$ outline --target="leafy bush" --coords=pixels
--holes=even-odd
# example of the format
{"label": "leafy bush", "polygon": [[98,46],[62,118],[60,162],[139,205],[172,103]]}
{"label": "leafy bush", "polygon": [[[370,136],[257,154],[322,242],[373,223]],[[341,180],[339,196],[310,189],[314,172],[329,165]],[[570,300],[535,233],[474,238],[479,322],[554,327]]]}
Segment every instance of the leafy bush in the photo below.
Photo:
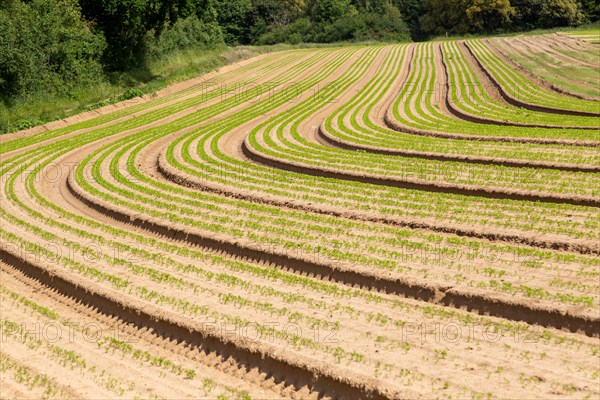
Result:
{"label": "leafy bush", "polygon": [[279,43],[284,43],[297,44],[304,41],[311,41],[306,39],[311,37],[314,27],[310,20],[307,18],[301,18],[290,24],[280,27],[264,34],[258,39],[258,43],[268,45]]}
{"label": "leafy bush", "polygon": [[352,6],[349,0],[314,0],[311,11],[311,19],[316,22],[327,23],[331,23],[343,17],[356,12],[356,10]]}
{"label": "leafy bush", "polygon": [[103,70],[100,59],[106,45],[102,36],[93,34],[82,18],[77,0],[33,0],[29,2],[6,0],[0,9],[0,91],[4,100],[17,96],[21,97],[59,95],[69,95],[73,90],[92,86],[104,80]]}
{"label": "leafy bush", "polygon": [[219,0],[214,3],[217,15],[217,20],[223,31],[225,42],[230,45],[245,44],[249,44],[248,31],[248,26],[247,22],[250,16],[251,10],[251,0]]}
{"label": "leafy bush", "polygon": [[128,100],[133,98],[140,97],[144,95],[144,93],[141,89],[137,88],[129,88],[120,96],[119,97],[119,101]]}
{"label": "leafy bush", "polygon": [[23,119],[16,121],[15,126],[16,130],[21,130],[28,129],[40,124],[42,122],[41,121],[31,118],[29,119]]}
{"label": "leafy bush", "polygon": [[191,49],[213,49],[224,44],[223,34],[219,25],[215,22],[201,22],[194,14],[192,16],[179,20],[172,26],[165,30],[159,35],[153,31],[148,34],[146,42],[147,55],[145,56],[150,60],[158,60],[177,51]]}
{"label": "leafy bush", "polygon": [[454,34],[494,32],[500,31],[509,27],[516,10],[511,5],[511,0],[425,0],[424,5],[425,14],[421,16],[420,21],[421,28],[425,33],[440,35],[447,33]]}
{"label": "leafy bush", "polygon": [[313,22],[307,18],[301,18],[290,24],[273,30],[260,37],[258,42],[262,44],[273,44],[283,42],[293,44],[304,42],[330,43],[334,42],[375,40],[386,41],[410,41],[410,33],[404,22],[398,9],[387,2],[385,14],[380,14],[372,12],[366,13],[353,13],[337,19],[332,22]]}
{"label": "leafy bush", "polygon": [[514,20],[515,27],[521,29],[547,28],[557,26],[577,25],[583,22],[585,18],[582,12],[580,4],[574,0],[511,0],[516,10],[516,16]]}

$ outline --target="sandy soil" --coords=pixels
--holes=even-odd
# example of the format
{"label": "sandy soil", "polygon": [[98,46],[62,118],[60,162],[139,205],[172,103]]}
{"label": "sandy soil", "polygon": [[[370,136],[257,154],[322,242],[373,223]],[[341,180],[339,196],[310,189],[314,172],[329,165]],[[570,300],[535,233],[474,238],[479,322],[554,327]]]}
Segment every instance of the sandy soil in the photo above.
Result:
{"label": "sandy soil", "polygon": [[[222,98],[198,103],[144,125],[127,129],[129,117],[73,132],[9,153],[2,170],[0,261],[0,319],[9,344],[0,349],[2,395],[36,398],[46,391],[54,398],[126,398],[154,396],[158,398],[226,398],[375,399],[490,396],[499,398],[548,397],[598,397],[599,297],[592,281],[582,282],[581,276],[597,276],[597,244],[541,231],[533,235],[483,224],[477,226],[438,219],[398,217],[369,208],[370,196],[358,192],[355,200],[339,191],[366,176],[339,168],[330,170],[260,153],[247,141],[248,131],[273,117],[283,119],[257,135],[260,145],[307,150],[320,143],[317,130],[327,116],[349,100],[383,68],[383,60],[393,46],[378,48],[368,63],[346,75],[355,62],[365,60],[371,48],[360,49],[305,92],[309,93],[344,76],[351,83],[336,101],[307,113],[296,120],[301,139],[292,136],[292,125],[281,122],[302,103],[293,100],[271,108],[263,95],[221,109]],[[326,50],[308,52],[270,73],[266,65],[227,77],[229,83],[250,78],[257,82],[278,81],[271,94],[285,89],[286,80],[303,81],[313,77],[349,50]],[[513,245],[520,251],[536,250],[549,256],[542,262],[505,258],[449,258],[405,253],[398,243],[427,246],[432,235],[439,235],[439,245],[465,251],[474,245],[484,249]],[[490,281],[491,274],[503,285],[539,287],[566,297],[589,296],[592,304],[578,305],[554,297],[536,298],[473,284]],[[74,327],[74,337],[24,337],[14,326],[49,326]],[[163,93],[175,98],[142,111],[145,116],[194,98],[194,89],[186,84]],[[594,217],[593,207],[559,206],[553,218],[584,218]],[[228,121],[257,105],[267,111],[231,128]],[[394,90],[372,109],[380,122],[398,92]],[[190,133],[189,152],[183,152],[183,141],[174,147],[174,160],[166,157],[168,145]],[[89,324],[99,327],[101,335],[89,341],[77,327]],[[299,172],[284,183],[266,174],[287,169]],[[141,145],[132,167],[150,180],[141,180],[128,171],[128,158]],[[411,58],[407,58],[392,87],[406,80]],[[74,168],[84,162],[85,187],[74,178]],[[301,197],[301,189],[321,191],[319,201]],[[383,196],[391,183],[363,188]],[[306,179],[326,175],[343,179],[326,187],[323,179]],[[36,172],[32,164],[50,161],[55,175],[46,168]],[[73,148],[65,147],[76,137],[90,142]],[[335,251],[353,255],[355,259],[336,260]],[[259,338],[242,333],[257,326]],[[127,341],[113,341],[115,332],[125,334]],[[230,170],[237,171],[237,182],[225,177]],[[91,137],[109,126],[112,134]],[[299,251],[285,247],[286,241],[298,245]],[[323,145],[321,151],[346,151]],[[439,182],[419,190],[435,191]],[[300,66],[309,59],[314,61],[303,71]],[[536,209],[523,206],[523,216]],[[436,69],[444,68],[437,56]]]}

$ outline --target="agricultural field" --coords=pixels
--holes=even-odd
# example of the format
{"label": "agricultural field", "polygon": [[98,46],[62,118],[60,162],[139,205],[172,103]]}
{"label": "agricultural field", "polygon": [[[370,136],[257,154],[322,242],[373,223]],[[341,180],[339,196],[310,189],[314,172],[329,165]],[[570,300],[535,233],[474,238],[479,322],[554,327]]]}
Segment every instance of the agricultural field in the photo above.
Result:
{"label": "agricultural field", "polygon": [[296,49],[261,55],[148,95],[32,129],[0,136],[0,333],[0,397],[5,398],[307,399],[526,398],[598,399],[600,391],[600,46],[564,33],[547,35],[401,44]]}
{"label": "agricultural field", "polygon": [[600,28],[589,28],[587,29],[582,29],[563,32],[559,33],[562,35],[565,35],[573,38],[589,42],[597,44],[600,44]]}

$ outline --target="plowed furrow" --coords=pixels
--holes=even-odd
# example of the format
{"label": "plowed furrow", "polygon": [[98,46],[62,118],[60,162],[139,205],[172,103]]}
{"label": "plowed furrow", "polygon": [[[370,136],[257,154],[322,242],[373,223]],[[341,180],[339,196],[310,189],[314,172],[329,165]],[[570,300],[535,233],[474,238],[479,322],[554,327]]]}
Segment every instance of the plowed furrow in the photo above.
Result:
{"label": "plowed furrow", "polygon": [[151,332],[151,336],[146,335],[143,340],[167,340],[185,347],[195,348],[207,355],[214,353],[212,368],[221,363],[221,370],[231,374],[236,371],[242,374],[250,374],[254,368],[265,374],[265,381],[271,378],[276,385],[268,389],[289,394],[289,386],[298,391],[304,390],[307,386],[311,391],[319,393],[318,397],[342,398],[391,399],[405,397],[407,393],[402,394],[379,387],[375,381],[368,378],[334,374],[330,369],[305,360],[286,360],[282,353],[264,346],[245,346],[211,332],[206,332],[163,315],[150,312],[151,307],[141,309],[109,294],[80,285],[57,271],[50,272],[44,268],[19,257],[12,255],[2,248],[0,252],[0,261],[13,267],[28,277],[37,281],[66,297],[82,304],[95,312],[117,319],[122,323],[135,326],[139,330],[144,329]]}
{"label": "plowed furrow", "polygon": [[527,101],[524,101],[512,95],[499,83],[485,66],[478,60],[476,55],[471,47],[468,43],[465,43],[466,50],[476,59],[478,66],[482,69],[489,79],[497,88],[506,102],[517,107],[521,107],[529,110],[543,112],[567,115],[586,116],[596,117],[600,115],[598,112],[591,112],[552,107],[548,106],[531,103]]}
{"label": "plowed furrow", "polygon": [[562,329],[566,329],[576,332],[580,331],[592,336],[600,336],[600,319],[571,315],[556,310],[533,307],[529,304],[516,302],[510,303],[458,289],[399,279],[390,280],[381,275],[369,275],[364,271],[357,271],[345,269],[339,266],[312,262],[306,259],[292,257],[286,253],[266,252],[251,244],[230,243],[225,239],[220,240],[207,233],[202,234],[176,228],[155,220],[151,220],[138,215],[130,214],[116,206],[96,202],[77,189],[69,179],[68,186],[73,195],[89,207],[109,217],[175,241],[182,241],[204,249],[221,252],[233,257],[243,258],[273,266],[284,270],[297,272],[303,275],[341,283],[350,286],[413,298],[443,305],[475,311],[485,315],[491,315],[503,318]]}

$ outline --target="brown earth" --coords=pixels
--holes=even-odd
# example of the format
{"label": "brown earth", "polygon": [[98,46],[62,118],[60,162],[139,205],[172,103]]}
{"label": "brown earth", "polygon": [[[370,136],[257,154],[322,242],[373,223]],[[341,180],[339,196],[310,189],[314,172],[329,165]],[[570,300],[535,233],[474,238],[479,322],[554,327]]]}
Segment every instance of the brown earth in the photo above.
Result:
{"label": "brown earth", "polygon": [[[93,151],[216,103],[200,104],[146,126],[124,131],[62,154],[48,146],[40,161],[51,160],[63,172],[56,181],[37,175],[29,186],[30,167],[17,173],[18,163],[7,163],[2,178],[15,192],[2,191],[2,230],[58,255],[64,246],[82,243],[95,236],[98,244],[50,261],[3,239],[0,243],[0,303],[2,320],[28,324],[49,323],[47,308],[60,314],[60,320],[99,324],[103,331],[119,329],[135,339],[132,345],[157,358],[139,362],[114,343],[109,347],[80,339],[55,343],[42,340],[38,353],[14,337],[0,351],[3,365],[10,371],[1,377],[3,395],[37,397],[45,387],[28,387],[14,370],[44,377],[57,398],[158,396],[169,398],[212,397],[246,392],[253,398],[374,398],[381,399],[478,396],[483,388],[502,398],[597,396],[600,390],[595,381],[598,326],[597,305],[585,307],[494,292],[490,289],[440,284],[437,279],[365,267],[360,262],[345,264],[260,246],[249,238],[237,238],[200,227],[203,216],[249,213],[224,200],[231,197],[351,221],[365,221],[375,231],[382,225],[405,226],[420,232],[446,232],[450,241],[455,234],[493,241],[519,242],[557,252],[598,253],[597,245],[575,240],[551,242],[551,235],[536,237],[502,235],[491,226],[479,229],[436,221],[420,221],[407,218],[383,218],[373,213],[265,194],[201,179],[176,169],[167,161],[164,150],[175,139],[195,130],[200,132],[251,105],[251,101],[162,137],[152,137],[135,160],[136,169],[159,184],[166,200],[169,188],[185,190],[174,197],[182,200],[179,217],[185,206],[198,213],[191,222],[173,223],[152,213],[162,208],[149,204],[139,212],[132,206],[145,204],[128,185],[112,176],[110,161],[123,146],[128,146],[116,168],[133,184],[134,179],[126,170],[125,160],[133,149],[130,144],[116,146],[102,164],[96,155],[90,163],[99,163],[99,173],[112,192],[95,180],[89,163],[83,172],[91,187],[127,204],[128,208],[83,189],[73,178],[73,168]],[[292,346],[286,334],[256,341],[211,328],[205,321],[248,320],[256,324],[300,322],[319,327],[337,326],[336,343],[317,340],[303,330]],[[230,132],[217,144],[222,152],[237,159],[252,160],[280,169],[297,168],[302,175],[351,174],[269,159],[253,150],[246,139],[247,131],[268,118],[291,110],[296,104],[290,102]],[[470,333],[459,332],[459,340],[420,340],[417,334],[404,339],[404,327],[435,324],[464,326],[481,335],[490,326],[501,327],[497,339],[470,339]],[[316,140],[317,129],[329,112],[350,98],[370,78],[364,74],[335,103],[304,119],[299,128],[310,142]],[[224,196],[220,211],[185,204],[199,189]],[[87,367],[71,371],[62,348],[82,355]],[[320,84],[339,78],[363,53],[359,51]],[[521,328],[515,321],[527,321],[534,329],[526,331],[535,341],[518,340],[512,335]],[[579,270],[594,272],[594,268],[565,264],[556,276],[566,279]],[[300,80],[312,75],[338,53],[333,52],[296,77]],[[135,260],[114,252],[120,244],[129,244],[138,252]],[[533,286],[550,272],[523,268]],[[332,231],[322,233],[331,241],[355,234]],[[380,68],[388,47],[380,51],[370,68]],[[128,282],[126,286],[118,286],[100,274],[110,274]],[[185,165],[180,144],[175,150],[175,159]],[[73,266],[78,265],[97,269],[97,276]],[[219,158],[212,148],[203,148],[209,158]],[[64,136],[31,147],[59,143]],[[379,114],[394,98],[385,96]],[[292,140],[289,126],[284,126],[284,139]],[[197,369],[198,376],[186,377],[186,369]],[[376,250],[365,250],[364,256],[377,258]],[[196,305],[210,315],[181,305]],[[32,195],[36,189],[47,205]],[[299,276],[311,283],[298,284]],[[201,161],[198,154],[191,154],[192,160]],[[26,153],[22,148],[9,157]],[[132,191],[132,198],[118,190]],[[276,270],[289,278],[277,278]],[[89,129],[68,136],[84,135]],[[436,190],[434,185],[418,189]],[[7,178],[17,172],[16,181]],[[383,242],[378,249],[390,249]],[[386,232],[381,239],[394,236]]]}

